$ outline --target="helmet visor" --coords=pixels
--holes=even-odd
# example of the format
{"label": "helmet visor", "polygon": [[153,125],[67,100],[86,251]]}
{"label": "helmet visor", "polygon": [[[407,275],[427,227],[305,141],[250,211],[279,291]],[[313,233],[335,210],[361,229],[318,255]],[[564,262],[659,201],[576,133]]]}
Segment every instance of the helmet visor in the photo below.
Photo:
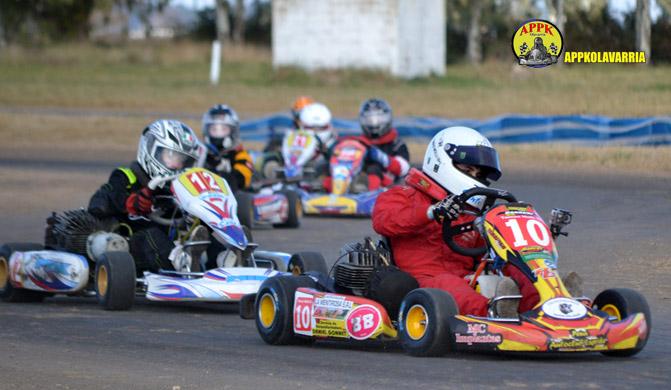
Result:
{"label": "helmet visor", "polygon": [[495,149],[487,146],[456,146],[452,144],[447,144],[445,150],[452,159],[455,164],[473,165],[482,169],[482,178],[497,181],[501,176],[501,172],[498,155]]}
{"label": "helmet visor", "polygon": [[379,112],[374,112],[365,114],[361,116],[360,121],[361,125],[365,127],[375,128],[379,127],[383,127],[387,125],[391,120],[391,115],[388,113],[377,111]]}
{"label": "helmet visor", "polygon": [[229,125],[220,121],[216,121],[207,125],[206,130],[207,134],[211,137],[216,138],[224,138],[230,136],[233,131],[232,127]]}
{"label": "helmet visor", "polygon": [[311,125],[303,124],[302,128],[305,130],[311,130],[317,132],[323,132],[331,130],[331,126],[329,124],[323,125]]}
{"label": "helmet visor", "polygon": [[196,160],[191,156],[175,150],[158,146],[155,152],[154,158],[162,164],[166,168],[170,170],[177,171],[185,169],[193,166]]}

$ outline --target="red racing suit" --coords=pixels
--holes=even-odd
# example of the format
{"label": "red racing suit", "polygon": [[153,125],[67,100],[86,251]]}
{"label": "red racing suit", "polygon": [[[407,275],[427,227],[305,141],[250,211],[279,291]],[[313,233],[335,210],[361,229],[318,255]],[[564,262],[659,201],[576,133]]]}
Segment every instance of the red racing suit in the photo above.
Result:
{"label": "red racing suit", "polygon": [[[427,217],[427,208],[439,200],[422,186],[416,184],[394,187],[378,196],[372,215],[373,229],[389,239],[395,263],[402,270],[413,276],[422,288],[438,288],[449,292],[455,300],[462,315],[470,314],[480,316],[487,316],[488,299],[476,292],[464,277],[474,272],[476,264],[473,258],[454,253],[443,240],[441,224]],[[520,288],[523,297],[519,307],[520,312],[530,310],[538,303],[539,297],[532,283],[514,266],[506,266],[503,272],[513,278]],[[455,242],[461,246],[471,248],[483,246],[484,242],[478,232],[472,231],[455,237]],[[429,177],[413,168],[406,182],[413,182],[413,177],[422,176],[420,183],[427,185],[427,181],[433,183]],[[463,214],[452,224],[462,224],[473,220],[474,216]],[[433,189],[435,194],[435,182]]]}
{"label": "red racing suit", "polygon": [[[355,139],[367,146],[372,146],[376,147],[389,156],[389,165],[385,168],[379,163],[368,158],[365,159],[363,170],[367,174],[368,190],[376,190],[382,187],[387,187],[394,184],[395,180],[406,175],[410,167],[409,160],[409,152],[406,144],[398,137],[398,133],[396,129],[392,128],[390,132],[380,138],[374,139],[369,138],[363,135],[357,136],[347,136],[339,138],[337,142],[332,146],[326,156],[328,160],[338,142],[347,139]],[[329,171],[323,181],[324,188],[329,192],[331,191],[332,183]]]}

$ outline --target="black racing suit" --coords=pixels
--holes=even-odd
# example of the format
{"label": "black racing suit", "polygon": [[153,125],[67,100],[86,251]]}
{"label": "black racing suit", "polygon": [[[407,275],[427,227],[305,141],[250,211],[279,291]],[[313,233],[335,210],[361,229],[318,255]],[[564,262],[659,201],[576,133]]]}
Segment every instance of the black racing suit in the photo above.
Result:
{"label": "black racing suit", "polygon": [[381,138],[374,139],[366,138],[370,143],[387,154],[390,158],[390,165],[385,169],[380,163],[371,160],[367,158],[364,162],[364,171],[369,175],[375,175],[383,179],[386,172],[392,174],[396,179],[406,175],[409,169],[409,152],[407,146],[404,141],[399,138],[396,129],[391,131]]}
{"label": "black racing suit", "polygon": [[216,152],[212,147],[208,147],[208,151],[204,166],[205,168],[214,172],[225,179],[234,193],[240,190],[244,190],[250,188],[253,171],[253,162],[251,157],[247,151],[241,146],[233,150],[225,152]]}
{"label": "black racing suit", "polygon": [[[136,161],[127,166],[115,169],[111,174],[107,183],[103,184],[95,193],[89,202],[88,211],[98,218],[113,218],[130,228],[130,235],[129,240],[130,252],[136,264],[137,275],[141,276],[143,271],[148,270],[155,273],[160,269],[172,269],[172,265],[168,258],[174,244],[168,235],[168,228],[157,224],[144,218],[131,218],[126,207],[126,201],[131,194],[146,188],[150,179]],[[154,190],[153,195],[170,195],[166,184],[165,189]]]}

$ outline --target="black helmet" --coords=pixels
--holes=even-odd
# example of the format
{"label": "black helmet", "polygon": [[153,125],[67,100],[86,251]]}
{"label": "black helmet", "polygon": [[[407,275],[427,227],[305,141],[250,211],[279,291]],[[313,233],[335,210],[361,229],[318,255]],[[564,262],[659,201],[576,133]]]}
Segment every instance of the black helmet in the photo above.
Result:
{"label": "black helmet", "polygon": [[389,133],[392,127],[392,110],[390,106],[385,100],[377,98],[372,98],[365,101],[361,106],[359,114],[359,119],[362,130],[365,135],[370,138],[379,138]]}
{"label": "black helmet", "polygon": [[221,151],[228,151],[233,149],[238,146],[240,141],[239,120],[236,112],[230,106],[219,104],[212,107],[203,115],[202,124],[202,131],[205,142],[215,147]]}

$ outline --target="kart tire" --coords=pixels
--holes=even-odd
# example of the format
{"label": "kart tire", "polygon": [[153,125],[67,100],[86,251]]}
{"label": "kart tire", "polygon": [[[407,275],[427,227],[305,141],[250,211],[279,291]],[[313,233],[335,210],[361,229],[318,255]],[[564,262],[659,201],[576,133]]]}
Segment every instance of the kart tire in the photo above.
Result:
{"label": "kart tire", "polygon": [[100,259],[96,262],[95,277],[95,287],[98,303],[106,310],[127,310],[131,308],[134,302],[136,290],[136,273],[135,264],[132,256],[128,252],[114,251],[110,251],[102,255]]}
{"label": "kart tire", "polygon": [[644,296],[638,292],[634,290],[626,288],[617,288],[605,290],[597,295],[592,305],[593,309],[597,309],[621,320],[635,313],[643,313],[645,318],[647,327],[646,336],[643,340],[639,340],[634,348],[620,350],[604,351],[601,353],[608,356],[621,357],[625,357],[632,356],[640,352],[645,346],[649,338],[652,327],[652,319],[649,306]]}
{"label": "kart tire", "polygon": [[280,160],[277,156],[272,156],[268,158],[268,159],[264,161],[261,169],[262,175],[264,179],[273,180],[277,179],[278,177],[277,171],[282,167]]}
{"label": "kart tire", "polygon": [[0,299],[7,302],[19,302],[23,303],[36,302],[40,302],[46,297],[52,295],[46,292],[30,290],[22,288],[14,287],[9,280],[10,271],[9,266],[9,260],[12,254],[17,251],[28,251],[41,250],[45,249],[42,245],[34,243],[8,243],[0,247]]}
{"label": "kart tire", "polygon": [[287,272],[289,272],[296,276],[309,272],[317,272],[328,276],[328,268],[324,256],[318,252],[299,252],[292,255],[287,265]]}
{"label": "kart tire", "polygon": [[288,217],[286,222],[279,224],[275,224],[274,227],[289,228],[298,228],[300,224],[303,213],[302,201],[298,193],[294,191],[289,190],[285,190],[278,193],[283,194],[287,199],[288,203]]}
{"label": "kart tire", "polygon": [[237,203],[237,214],[239,221],[241,225],[246,226],[250,229],[252,229],[254,224],[254,215],[253,196],[251,193],[240,191],[235,196]]}
{"label": "kart tire", "polygon": [[255,321],[259,334],[264,341],[271,345],[299,344],[313,341],[313,339],[294,335],[293,313],[295,293],[299,287],[316,288],[316,283],[308,276],[276,276],[267,279],[261,286],[256,296],[255,307]]}
{"label": "kart tire", "polygon": [[454,338],[450,326],[450,321],[458,312],[458,306],[450,294],[444,290],[429,288],[420,288],[412,291],[406,296],[401,304],[399,319],[399,334],[401,343],[405,352],[413,356],[441,356],[454,348]]}

